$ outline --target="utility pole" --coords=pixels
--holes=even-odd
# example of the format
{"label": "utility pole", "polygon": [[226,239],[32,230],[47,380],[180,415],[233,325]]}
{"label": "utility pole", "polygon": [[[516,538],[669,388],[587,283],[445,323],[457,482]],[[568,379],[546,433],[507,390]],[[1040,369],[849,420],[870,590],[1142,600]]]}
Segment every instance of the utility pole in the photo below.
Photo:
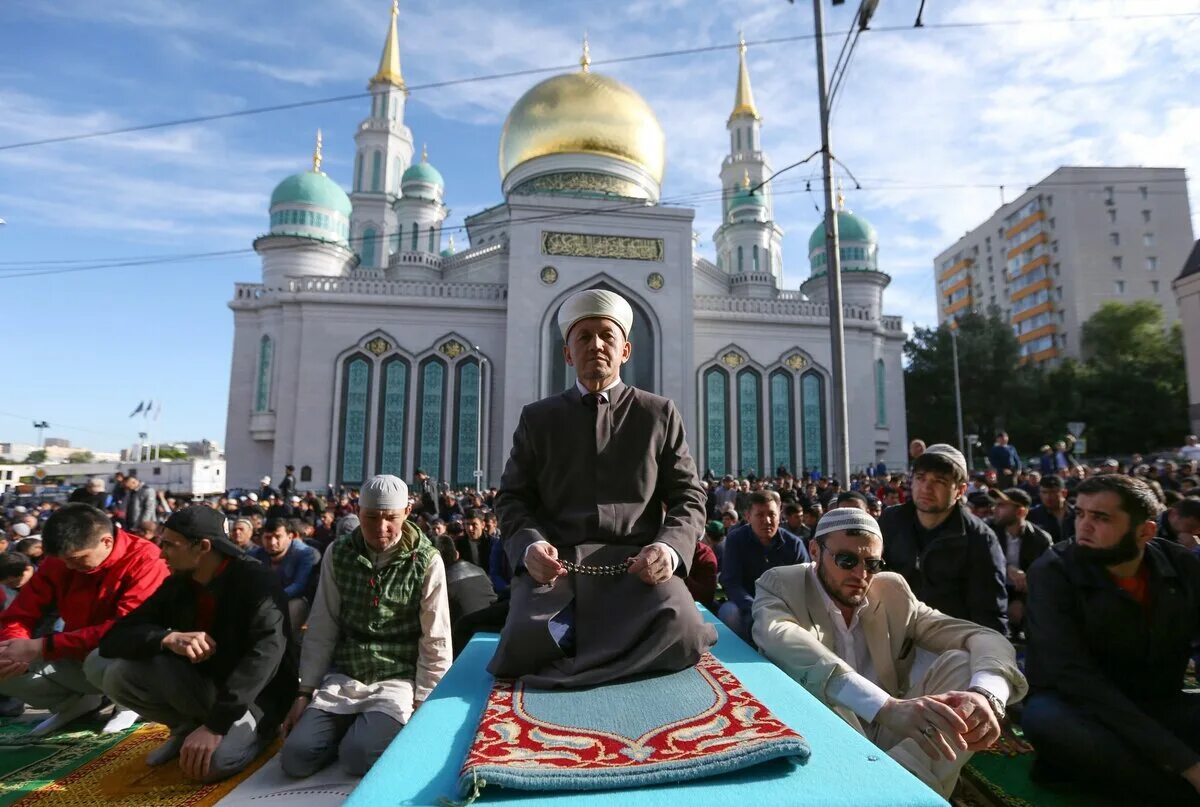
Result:
{"label": "utility pole", "polygon": [[850,472],[843,313],[842,299],[839,232],[832,177],[832,156],[830,142],[829,89],[827,84],[822,0],[813,0],[817,75],[819,87],[822,168],[824,189],[827,274],[829,301],[832,378],[832,412],[833,416],[832,467],[844,487],[849,485]]}
{"label": "utility pole", "polygon": [[967,451],[964,440],[964,435],[959,365],[957,346],[957,330],[953,325],[949,326],[951,338],[954,384],[956,407],[958,445],[960,452],[967,456]]}

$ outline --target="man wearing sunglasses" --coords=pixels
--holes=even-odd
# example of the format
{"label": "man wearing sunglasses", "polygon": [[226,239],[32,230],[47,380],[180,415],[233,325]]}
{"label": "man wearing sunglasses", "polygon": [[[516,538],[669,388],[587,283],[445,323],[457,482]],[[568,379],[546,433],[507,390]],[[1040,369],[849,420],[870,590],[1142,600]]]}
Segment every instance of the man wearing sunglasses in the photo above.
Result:
{"label": "man wearing sunglasses", "polygon": [[[832,509],[820,519],[809,547],[814,562],[768,570],[758,581],[753,610],[753,637],[761,652],[876,745],[945,798],[949,798],[971,753],[989,747],[999,736],[1006,705],[1022,699],[1029,688],[1017,666],[1013,646],[999,633],[969,621],[951,618],[917,600],[902,575],[883,571],[881,531],[875,519],[858,508]],[[913,664],[918,648],[930,652],[936,659],[922,676],[913,680]]]}

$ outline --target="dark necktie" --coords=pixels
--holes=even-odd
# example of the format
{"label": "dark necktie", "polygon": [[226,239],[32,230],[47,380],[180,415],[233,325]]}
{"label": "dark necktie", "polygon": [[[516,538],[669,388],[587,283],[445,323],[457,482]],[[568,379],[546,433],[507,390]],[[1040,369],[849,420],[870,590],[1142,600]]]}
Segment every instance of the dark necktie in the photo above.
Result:
{"label": "dark necktie", "polygon": [[608,444],[611,430],[608,402],[601,393],[589,393],[582,398],[586,406],[596,412],[595,429],[596,447],[597,455],[601,455]]}
{"label": "dark necktie", "polygon": [[594,410],[602,405],[607,404],[607,401],[601,393],[595,392],[583,395],[582,399],[586,406]]}

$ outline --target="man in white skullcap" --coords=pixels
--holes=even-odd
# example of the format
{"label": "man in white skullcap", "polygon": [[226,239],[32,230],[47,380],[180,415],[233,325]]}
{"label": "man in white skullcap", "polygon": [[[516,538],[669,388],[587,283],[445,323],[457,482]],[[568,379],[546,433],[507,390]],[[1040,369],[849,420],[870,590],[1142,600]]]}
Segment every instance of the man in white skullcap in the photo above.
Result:
{"label": "man in white skullcap", "polygon": [[565,361],[575,369],[578,381],[565,391],[524,407],[495,505],[510,567],[514,570],[510,611],[488,671],[501,678],[519,678],[528,685],[542,687],[590,686],[626,676],[677,671],[695,664],[716,639],[715,629],[703,621],[684,582],[705,524],[705,495],[686,443],[681,416],[671,400],[622,384],[619,369],[631,356],[632,307],[619,294],[592,288],[572,295],[562,304],[558,316]]}
{"label": "man in white skullcap", "polygon": [[[883,537],[875,518],[860,509],[844,507],[828,511],[818,522],[809,546],[814,562],[770,569],[756,583],[753,636],[761,652],[877,746],[948,800],[961,770],[974,751],[989,747],[999,735],[1007,704],[1019,701],[1028,691],[1027,681],[1017,667],[1014,648],[999,632],[946,615],[917,600],[902,575],[883,571]],[[924,674],[913,674],[918,649],[930,653],[935,658]]]}
{"label": "man in white skullcap", "polygon": [[365,774],[444,675],[451,662],[450,622],[444,565],[435,547],[407,518],[411,510],[407,483],[390,474],[371,478],[360,491],[360,527],[327,548],[300,658],[299,694],[281,729],[286,736],[280,757],[284,772],[293,777],[307,777],[339,758],[346,771],[358,777]]}

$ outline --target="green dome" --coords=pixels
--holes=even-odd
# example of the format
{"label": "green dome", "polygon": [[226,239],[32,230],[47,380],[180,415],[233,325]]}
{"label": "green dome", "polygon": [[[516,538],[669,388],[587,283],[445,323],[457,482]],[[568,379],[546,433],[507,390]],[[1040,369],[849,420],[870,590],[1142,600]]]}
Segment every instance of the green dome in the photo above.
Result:
{"label": "green dome", "polygon": [[751,192],[751,188],[739,188],[734,194],[731,200],[730,209],[732,211],[744,207],[753,207],[761,209],[766,206],[762,194],[758,192]]}
{"label": "green dome", "polygon": [[301,204],[333,211],[349,217],[352,211],[351,203],[348,196],[340,186],[323,173],[309,171],[290,176],[281,182],[272,193],[270,203],[272,208],[278,205]]}
{"label": "green dome", "polygon": [[[838,219],[839,241],[844,243],[852,241],[877,243],[878,239],[874,228],[866,219],[844,210],[837,213]],[[809,241],[809,254],[818,249],[824,249],[826,242],[825,223],[821,222],[813,231]]]}
{"label": "green dome", "polygon": [[435,185],[443,190],[445,186],[443,178],[439,171],[427,162],[423,161],[413,164],[403,172],[401,185],[411,182],[418,182]]}

